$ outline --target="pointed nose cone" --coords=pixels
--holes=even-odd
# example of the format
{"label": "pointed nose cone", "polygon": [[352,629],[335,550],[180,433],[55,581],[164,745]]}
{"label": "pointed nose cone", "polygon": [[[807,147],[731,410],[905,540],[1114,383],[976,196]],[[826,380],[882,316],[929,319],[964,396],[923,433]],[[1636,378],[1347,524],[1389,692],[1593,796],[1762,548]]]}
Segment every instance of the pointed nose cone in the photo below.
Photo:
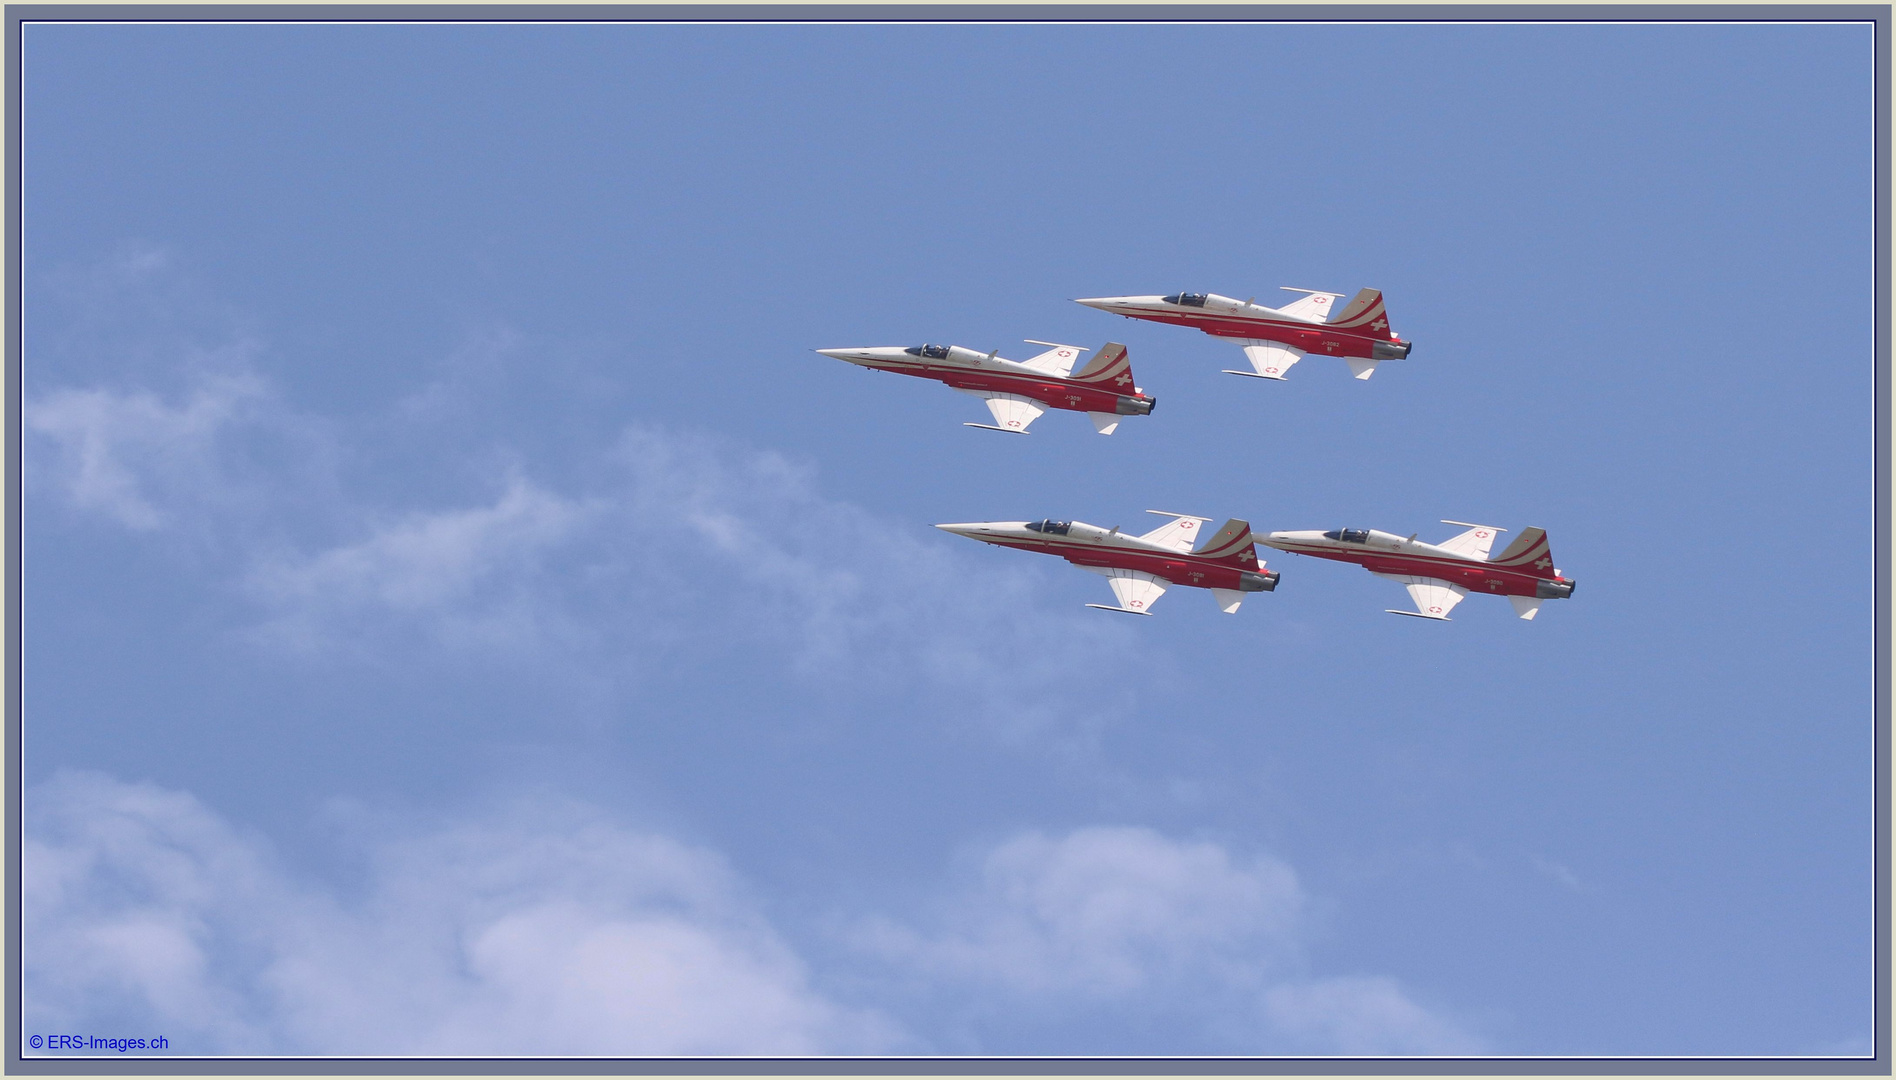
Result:
{"label": "pointed nose cone", "polygon": [[1125,296],[1076,299],[1077,303],[1111,313],[1134,317],[1138,317],[1150,312],[1169,311],[1173,306],[1165,302],[1165,298],[1157,295],[1148,296]]}
{"label": "pointed nose cone", "polygon": [[854,359],[861,350],[843,349],[817,349],[816,352],[825,356],[845,361]]}
{"label": "pointed nose cone", "polygon": [[959,535],[979,539],[988,530],[985,523],[949,523],[947,524],[935,524],[936,528]]}

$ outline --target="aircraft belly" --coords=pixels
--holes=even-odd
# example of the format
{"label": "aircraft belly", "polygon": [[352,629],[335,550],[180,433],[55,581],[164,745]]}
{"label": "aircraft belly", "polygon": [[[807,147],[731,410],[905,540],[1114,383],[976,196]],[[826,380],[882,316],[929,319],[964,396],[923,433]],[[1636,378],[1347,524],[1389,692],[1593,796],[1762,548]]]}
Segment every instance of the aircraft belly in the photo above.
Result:
{"label": "aircraft belly", "polygon": [[1469,591],[1495,595],[1536,595],[1537,579],[1477,563],[1458,565],[1419,560],[1373,558],[1361,560],[1361,565],[1372,572],[1400,577],[1425,577],[1453,584]]}
{"label": "aircraft belly", "polygon": [[1213,336],[1271,341],[1301,349],[1308,353],[1318,353],[1334,357],[1369,358],[1373,351],[1373,341],[1332,333],[1322,333],[1283,324],[1229,320],[1199,325],[1199,329]]}
{"label": "aircraft belly", "polygon": [[1240,581],[1240,571],[1227,567],[1206,563],[1145,555],[1123,549],[1069,549],[1058,552],[1070,562],[1080,566],[1129,570],[1148,574],[1175,585],[1205,588],[1238,589]]}
{"label": "aircraft belly", "polygon": [[1014,379],[1003,375],[950,373],[928,373],[955,389],[972,393],[1003,394],[1030,399],[1050,408],[1073,411],[1091,411],[1114,412],[1117,406],[1119,396],[1088,389],[1050,384],[1042,380]]}

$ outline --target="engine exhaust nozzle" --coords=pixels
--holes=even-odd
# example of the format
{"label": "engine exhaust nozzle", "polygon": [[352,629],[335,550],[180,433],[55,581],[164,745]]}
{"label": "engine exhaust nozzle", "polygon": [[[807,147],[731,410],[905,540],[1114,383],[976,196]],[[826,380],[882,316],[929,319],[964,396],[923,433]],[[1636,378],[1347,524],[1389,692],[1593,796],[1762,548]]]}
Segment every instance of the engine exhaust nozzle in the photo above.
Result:
{"label": "engine exhaust nozzle", "polygon": [[1280,579],[1280,574],[1276,571],[1267,570],[1260,572],[1244,571],[1240,573],[1239,590],[1245,592],[1268,591],[1274,591]]}
{"label": "engine exhaust nozzle", "polygon": [[1536,595],[1539,599],[1558,598],[1570,598],[1574,590],[1575,582],[1571,580],[1559,581],[1543,579],[1537,582]]}
{"label": "engine exhaust nozzle", "polygon": [[1151,396],[1122,396],[1118,397],[1115,410],[1118,415],[1149,415],[1156,406],[1156,398]]}

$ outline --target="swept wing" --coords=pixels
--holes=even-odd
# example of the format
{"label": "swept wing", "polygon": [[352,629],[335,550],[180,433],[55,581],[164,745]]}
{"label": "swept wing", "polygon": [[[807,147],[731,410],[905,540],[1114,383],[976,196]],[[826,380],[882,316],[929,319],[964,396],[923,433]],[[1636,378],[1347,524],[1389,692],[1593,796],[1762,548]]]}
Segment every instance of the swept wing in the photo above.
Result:
{"label": "swept wing", "polygon": [[1137,571],[1117,568],[1087,568],[1108,577],[1110,585],[1119,602],[1117,607],[1095,604],[1085,605],[1104,610],[1115,610],[1135,614],[1150,615],[1150,607],[1166,590],[1166,584],[1153,575]]}

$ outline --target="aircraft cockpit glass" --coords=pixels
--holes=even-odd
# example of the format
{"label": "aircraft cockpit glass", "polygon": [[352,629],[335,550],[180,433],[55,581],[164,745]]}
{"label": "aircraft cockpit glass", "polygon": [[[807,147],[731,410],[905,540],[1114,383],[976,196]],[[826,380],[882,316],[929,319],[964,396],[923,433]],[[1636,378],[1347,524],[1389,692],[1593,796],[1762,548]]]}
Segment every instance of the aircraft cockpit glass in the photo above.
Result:
{"label": "aircraft cockpit glass", "polygon": [[936,359],[946,359],[949,355],[949,346],[930,344],[925,344],[921,346],[906,348],[903,352],[925,358]]}
{"label": "aircraft cockpit glass", "polygon": [[1025,527],[1030,530],[1040,532],[1061,535],[1067,535],[1071,526],[1071,521],[1055,521],[1048,519],[1041,520],[1027,523]]}
{"label": "aircraft cockpit glass", "polygon": [[1338,529],[1324,532],[1323,536],[1329,539],[1355,543],[1367,543],[1369,538],[1369,530],[1357,529]]}
{"label": "aircraft cockpit glass", "polygon": [[1182,293],[1162,298],[1167,303],[1182,306],[1204,307],[1207,299],[1207,294],[1193,293]]}

